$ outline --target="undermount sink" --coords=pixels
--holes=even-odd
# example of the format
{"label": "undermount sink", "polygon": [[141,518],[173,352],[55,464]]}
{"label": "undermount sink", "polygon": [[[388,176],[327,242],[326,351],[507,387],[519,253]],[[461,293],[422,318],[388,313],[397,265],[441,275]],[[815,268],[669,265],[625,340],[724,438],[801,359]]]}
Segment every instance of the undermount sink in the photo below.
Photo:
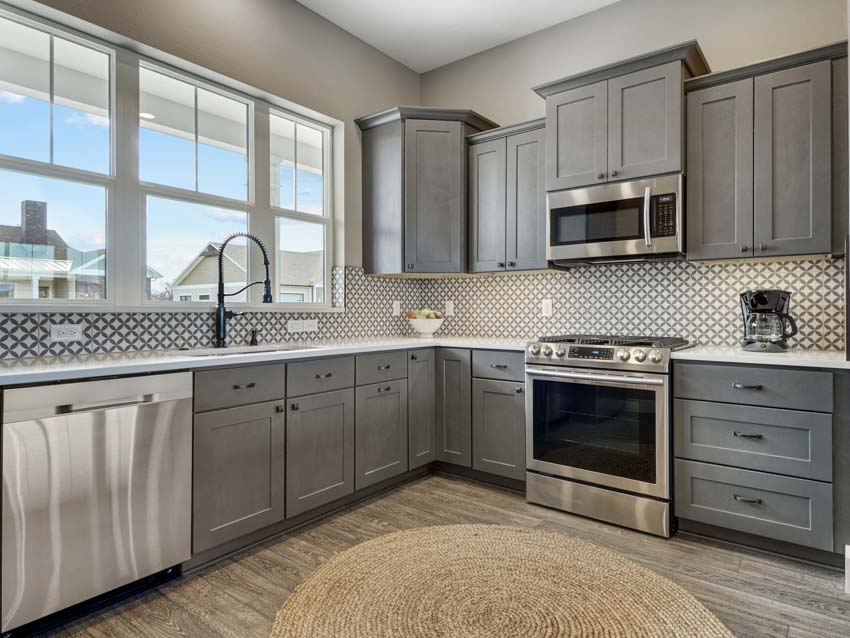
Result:
{"label": "undermount sink", "polygon": [[186,355],[192,357],[216,357],[240,355],[261,354],[268,354],[291,351],[312,349],[316,347],[302,344],[271,344],[260,346],[241,346],[222,348],[211,348],[185,351]]}

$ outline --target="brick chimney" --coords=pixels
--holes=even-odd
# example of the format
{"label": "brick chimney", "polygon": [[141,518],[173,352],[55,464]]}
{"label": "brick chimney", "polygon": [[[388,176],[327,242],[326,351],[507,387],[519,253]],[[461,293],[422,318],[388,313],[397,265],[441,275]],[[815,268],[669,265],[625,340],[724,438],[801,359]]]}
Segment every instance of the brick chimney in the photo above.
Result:
{"label": "brick chimney", "polygon": [[47,206],[46,202],[42,202],[30,200],[21,201],[21,243],[27,244],[42,245],[47,244]]}

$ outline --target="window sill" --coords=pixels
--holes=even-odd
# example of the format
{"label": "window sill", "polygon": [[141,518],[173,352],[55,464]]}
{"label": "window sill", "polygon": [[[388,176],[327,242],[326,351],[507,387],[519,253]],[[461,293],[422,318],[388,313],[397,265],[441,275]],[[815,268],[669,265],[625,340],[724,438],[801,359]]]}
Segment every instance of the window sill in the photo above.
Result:
{"label": "window sill", "polygon": [[[196,303],[152,304],[136,306],[123,306],[101,303],[0,303],[0,314],[12,314],[61,313],[65,314],[84,313],[156,313],[197,312],[212,313],[217,305]],[[309,305],[297,304],[251,304],[229,303],[226,307],[237,312],[265,312],[291,314],[345,313],[345,307],[334,307],[324,304]]]}

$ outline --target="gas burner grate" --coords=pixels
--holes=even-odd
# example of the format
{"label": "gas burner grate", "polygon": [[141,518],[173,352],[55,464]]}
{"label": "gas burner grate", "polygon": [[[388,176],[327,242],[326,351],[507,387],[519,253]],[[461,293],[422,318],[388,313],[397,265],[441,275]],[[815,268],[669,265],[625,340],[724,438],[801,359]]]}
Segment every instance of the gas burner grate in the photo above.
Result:
{"label": "gas burner grate", "polygon": [[674,337],[617,336],[601,335],[554,335],[540,337],[538,341],[546,343],[566,343],[580,345],[593,345],[624,346],[678,349],[688,345],[688,341],[684,338]]}

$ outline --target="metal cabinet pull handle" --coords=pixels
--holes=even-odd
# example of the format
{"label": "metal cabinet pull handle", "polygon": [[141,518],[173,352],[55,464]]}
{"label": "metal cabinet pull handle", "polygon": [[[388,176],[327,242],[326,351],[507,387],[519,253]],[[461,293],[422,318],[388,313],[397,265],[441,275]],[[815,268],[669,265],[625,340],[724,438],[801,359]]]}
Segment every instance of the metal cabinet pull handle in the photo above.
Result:
{"label": "metal cabinet pull handle", "polygon": [[771,249],[773,247],[772,246],[765,244],[759,244],[758,247],[759,251],[763,252]]}
{"label": "metal cabinet pull handle", "polygon": [[503,262],[497,262],[497,267],[500,268],[505,268],[505,263]]}
{"label": "metal cabinet pull handle", "polygon": [[392,387],[388,386],[381,388],[376,389],[379,393],[384,392],[388,392],[392,390]]}
{"label": "metal cabinet pull handle", "polygon": [[764,504],[763,503],[762,499],[758,498],[754,498],[742,496],[737,494],[732,494],[735,501],[751,504],[758,505]]}
{"label": "metal cabinet pull handle", "polygon": [[333,372],[327,372],[329,373],[320,374],[316,374],[315,377],[317,380],[324,379],[328,379],[333,377]]}
{"label": "metal cabinet pull handle", "polygon": [[417,361],[417,355],[415,354],[411,354],[410,358],[415,361],[416,359]]}
{"label": "metal cabinet pull handle", "polygon": [[743,433],[745,432],[734,431],[733,434],[735,437],[749,439],[763,439],[763,435],[761,434]]}
{"label": "metal cabinet pull handle", "polygon": [[507,369],[509,365],[504,364],[500,364],[492,363],[494,364],[490,364],[490,367],[494,369]]}
{"label": "metal cabinet pull handle", "polygon": [[280,405],[279,405],[275,407],[275,411],[276,413],[280,413],[284,412],[284,406]]}
{"label": "metal cabinet pull handle", "polygon": [[379,371],[383,371],[391,369],[391,365],[389,364],[385,364],[387,365],[381,365],[377,366],[377,370]]}
{"label": "metal cabinet pull handle", "polygon": [[618,171],[616,170],[612,170],[611,172],[611,176],[614,177],[616,177],[618,175]]}
{"label": "metal cabinet pull handle", "polygon": [[250,389],[255,388],[256,384],[252,381],[245,384],[234,384],[232,387],[233,390],[235,390]]}
{"label": "metal cabinet pull handle", "polygon": [[522,394],[524,391],[525,390],[521,387],[517,387],[515,391],[518,394]]}
{"label": "metal cabinet pull handle", "polygon": [[605,175],[605,173],[603,172],[599,172],[597,175],[597,179],[604,179]]}
{"label": "metal cabinet pull handle", "polygon": [[746,253],[749,251],[749,247],[746,245],[741,245],[740,249],[741,253]]}
{"label": "metal cabinet pull handle", "polygon": [[733,388],[739,390],[762,390],[764,385],[758,384],[745,384],[738,382],[733,382]]}
{"label": "metal cabinet pull handle", "polygon": [[293,403],[290,408],[292,412],[293,411],[299,411],[300,408],[298,403]]}
{"label": "metal cabinet pull handle", "polygon": [[516,262],[514,261],[508,261],[507,266],[510,268],[516,267]]}

